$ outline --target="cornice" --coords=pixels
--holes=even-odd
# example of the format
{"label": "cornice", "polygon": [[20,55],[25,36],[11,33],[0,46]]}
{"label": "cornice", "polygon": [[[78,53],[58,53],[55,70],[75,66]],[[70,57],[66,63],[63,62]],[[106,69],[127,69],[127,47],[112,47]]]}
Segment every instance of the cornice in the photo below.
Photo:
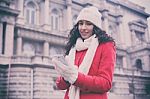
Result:
{"label": "cornice", "polygon": [[[26,28],[20,27],[18,27],[18,31],[17,36],[20,37],[21,37],[34,40],[43,42],[46,41],[50,43],[50,44],[54,44],[58,45],[65,46],[67,38],[67,37],[60,35],[62,36],[57,35],[58,32],[55,33],[51,32],[44,32],[35,30],[31,30]],[[63,33],[58,33],[61,34]]]}
{"label": "cornice", "polygon": [[1,13],[6,14],[8,14],[16,17],[16,15],[17,17],[20,11],[19,10],[15,10],[8,7],[2,6],[0,6],[0,13],[3,14]]}
{"label": "cornice", "polygon": [[149,17],[150,15],[150,14],[149,14],[144,11],[145,9],[145,8],[140,6],[133,3],[128,0],[108,0],[106,1],[114,3],[123,7],[125,7],[136,12],[145,16],[145,17]]}

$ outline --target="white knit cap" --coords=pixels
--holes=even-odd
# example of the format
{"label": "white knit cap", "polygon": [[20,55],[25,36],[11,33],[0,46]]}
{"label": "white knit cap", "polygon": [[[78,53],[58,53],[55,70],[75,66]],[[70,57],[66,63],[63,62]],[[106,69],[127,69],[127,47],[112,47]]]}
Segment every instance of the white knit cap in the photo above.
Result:
{"label": "white knit cap", "polygon": [[83,20],[89,21],[98,27],[101,28],[101,16],[102,16],[98,9],[99,8],[97,8],[93,6],[89,6],[91,7],[84,8],[81,10],[77,18],[76,23],[78,23],[78,21]]}

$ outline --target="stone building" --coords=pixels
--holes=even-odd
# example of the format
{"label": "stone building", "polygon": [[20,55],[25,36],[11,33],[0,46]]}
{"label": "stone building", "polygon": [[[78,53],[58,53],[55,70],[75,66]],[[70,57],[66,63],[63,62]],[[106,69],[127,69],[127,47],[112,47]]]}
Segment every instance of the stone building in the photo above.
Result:
{"label": "stone building", "polygon": [[149,14],[145,12],[143,7],[136,5],[132,3],[127,0],[0,0],[0,99],[63,99],[64,91],[60,91],[56,88],[55,83],[56,78],[58,75],[53,66],[51,62],[51,55],[64,53],[64,47],[66,43],[68,32],[73,26],[79,11],[84,7],[92,5],[98,7],[100,12],[102,15],[102,25],[104,30],[115,39],[117,47],[117,60],[114,75],[113,87],[108,94],[109,94],[110,99],[150,99],[150,32],[148,32],[147,18],[150,16]]}

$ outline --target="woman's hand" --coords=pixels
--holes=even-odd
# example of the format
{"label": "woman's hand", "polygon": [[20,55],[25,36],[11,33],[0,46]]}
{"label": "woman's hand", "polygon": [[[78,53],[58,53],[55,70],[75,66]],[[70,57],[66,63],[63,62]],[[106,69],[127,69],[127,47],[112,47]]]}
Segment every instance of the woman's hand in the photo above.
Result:
{"label": "woman's hand", "polygon": [[[72,84],[77,80],[78,74],[78,67],[74,65],[68,65],[62,64],[64,63],[60,61],[56,58],[53,58],[52,60],[53,64],[54,62],[55,68],[59,74],[63,77],[65,77],[63,78],[67,81],[70,81],[68,82]],[[69,63],[68,60],[67,63]]]}

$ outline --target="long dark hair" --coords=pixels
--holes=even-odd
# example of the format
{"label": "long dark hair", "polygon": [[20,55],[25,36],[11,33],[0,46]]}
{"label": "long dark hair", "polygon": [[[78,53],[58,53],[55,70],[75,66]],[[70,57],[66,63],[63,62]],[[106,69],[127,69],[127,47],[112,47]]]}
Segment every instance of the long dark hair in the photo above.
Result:
{"label": "long dark hair", "polygon": [[[76,24],[70,32],[69,37],[69,39],[65,48],[66,50],[65,55],[68,55],[70,50],[71,50],[71,48],[75,46],[77,38],[80,37],[81,37],[81,36],[78,29],[78,24]],[[114,39],[111,37],[107,35],[109,34],[105,34],[107,33],[96,26],[94,24],[93,33],[94,35],[95,33],[97,38],[98,37],[99,44],[107,42],[114,42]]]}

